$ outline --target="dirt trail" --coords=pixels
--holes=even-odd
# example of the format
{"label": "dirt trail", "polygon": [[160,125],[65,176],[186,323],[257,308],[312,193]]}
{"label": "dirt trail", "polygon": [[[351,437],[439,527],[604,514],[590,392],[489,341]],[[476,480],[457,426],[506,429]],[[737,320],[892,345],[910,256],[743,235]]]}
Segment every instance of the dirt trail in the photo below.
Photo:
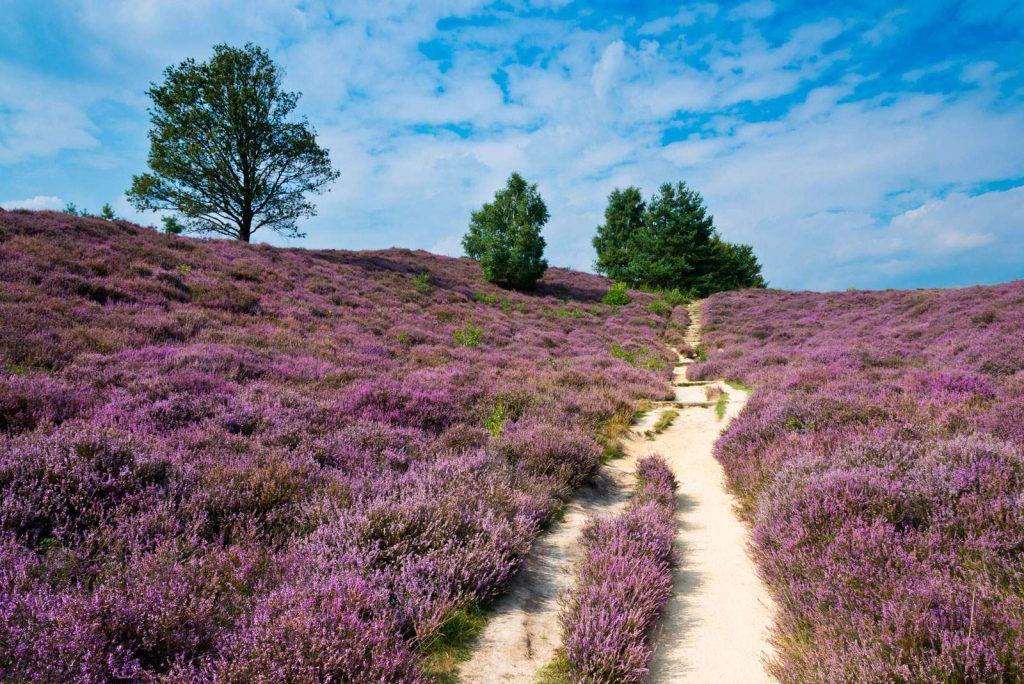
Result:
{"label": "dirt trail", "polygon": [[[748,531],[734,513],[735,501],[725,488],[724,470],[712,454],[713,445],[726,423],[739,413],[748,395],[717,382],[708,384],[728,393],[729,398],[724,419],[719,421],[713,408],[689,408],[682,410],[676,421],[647,448],[664,454],[680,485],[677,494],[677,541],[681,560],[673,581],[673,595],[655,635],[656,650],[650,666],[652,682],[773,682],[764,670],[763,661],[772,655],[768,634],[775,606],[758,576],[748,550]],[[677,369],[677,382],[686,382],[685,364]],[[699,384],[677,387],[677,393],[702,388]]]}
{"label": "dirt trail", "polygon": [[[636,460],[655,451],[663,455],[679,480],[677,524],[681,563],[675,574],[673,595],[655,635],[656,650],[651,665],[651,682],[771,682],[761,664],[771,653],[768,636],[773,606],[747,552],[748,532],[734,514],[734,501],[725,489],[724,471],[712,455],[713,444],[730,419],[740,412],[747,394],[718,383],[689,382],[686,378],[687,360],[681,360],[674,373],[675,401],[660,403],[633,425],[623,444],[627,456],[603,466],[594,484],[584,487],[567,508],[563,520],[538,539],[508,593],[494,605],[495,614],[482,633],[473,656],[459,671],[461,683],[533,682],[538,669],[549,662],[560,645],[558,597],[572,582],[572,568],[580,553],[579,536],[589,516],[613,513],[623,508],[633,486]],[[690,306],[691,325],[685,338],[693,349],[699,345],[699,307]],[[708,386],[728,393],[725,419],[718,420]],[[679,412],[672,424],[660,434],[652,434],[656,422],[669,409]]]}
{"label": "dirt trail", "polygon": [[579,539],[585,523],[591,516],[613,513],[623,507],[632,488],[635,458],[627,456],[602,467],[594,482],[583,487],[566,509],[563,518],[535,542],[523,567],[514,579],[509,591],[494,606],[495,614],[488,622],[477,643],[474,654],[460,669],[459,681],[465,683],[532,682],[538,670],[552,660],[561,642],[561,631],[558,622],[558,596],[569,587],[580,551]]}

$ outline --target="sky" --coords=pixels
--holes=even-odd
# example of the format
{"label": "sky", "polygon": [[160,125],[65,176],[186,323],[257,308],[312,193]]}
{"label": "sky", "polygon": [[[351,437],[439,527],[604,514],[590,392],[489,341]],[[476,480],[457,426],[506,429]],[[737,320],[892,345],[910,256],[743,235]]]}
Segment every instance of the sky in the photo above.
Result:
{"label": "sky", "polygon": [[752,244],[772,287],[813,289],[941,287],[1024,279],[1024,4],[1018,0],[885,2],[754,0],[734,3],[602,2],[350,1],[192,0],[188,1],[0,0],[0,206],[60,209],[67,201],[96,212],[107,201],[124,217],[152,226],[159,217],[134,212],[123,196],[134,175],[146,171],[149,85],[184,58],[207,59],[216,43],[263,45],[286,71],[285,88],[304,93],[297,109],[314,127],[342,176],[317,202],[319,214],[300,223],[308,238],[290,241],[260,232],[255,237],[273,244],[354,249],[400,246],[458,255],[471,211],[490,199],[513,170],[536,183],[552,215],[544,230],[550,264],[591,270],[595,256],[590,243],[612,188],[636,185],[649,197],[661,183],[683,180],[702,194],[724,239]]}

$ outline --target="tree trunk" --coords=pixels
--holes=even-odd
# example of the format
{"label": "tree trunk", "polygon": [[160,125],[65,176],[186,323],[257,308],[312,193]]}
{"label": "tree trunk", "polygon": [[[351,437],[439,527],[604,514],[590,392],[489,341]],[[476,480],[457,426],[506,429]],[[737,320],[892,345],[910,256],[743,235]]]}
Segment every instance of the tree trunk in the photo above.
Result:
{"label": "tree trunk", "polygon": [[248,212],[243,214],[242,222],[239,227],[238,240],[246,243],[250,242],[251,233],[252,217]]}

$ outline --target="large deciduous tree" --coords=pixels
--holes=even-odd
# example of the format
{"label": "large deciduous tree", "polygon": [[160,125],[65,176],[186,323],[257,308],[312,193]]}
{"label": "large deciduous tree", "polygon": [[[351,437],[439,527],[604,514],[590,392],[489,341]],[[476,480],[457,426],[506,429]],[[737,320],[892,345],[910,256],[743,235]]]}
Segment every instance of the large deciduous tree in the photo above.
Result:
{"label": "large deciduous tree", "polygon": [[152,98],[149,164],[151,172],[134,177],[127,197],[138,210],[173,210],[183,217],[186,228],[194,232],[219,234],[247,242],[263,227],[288,237],[304,237],[296,223],[299,218],[315,215],[315,206],[306,198],[309,193],[323,193],[339,175],[331,166],[328,150],[318,145],[313,127],[303,118],[291,117],[301,94],[282,90],[282,72],[265,50],[252,44],[237,48],[222,44],[215,46],[212,59],[199,63],[191,59],[166,69],[162,85],[152,84],[147,94]]}
{"label": "large deciduous tree", "polygon": [[683,182],[674,184],[665,183],[646,204],[638,188],[615,189],[609,197],[604,224],[598,227],[593,243],[597,254],[596,271],[636,288],[677,289],[700,297],[718,291],[748,287],[764,287],[766,283],[760,273],[760,266],[749,245],[728,243],[719,236],[701,195]]}
{"label": "large deciduous tree", "polygon": [[494,201],[483,205],[481,209],[472,213],[469,229],[462,242],[468,256],[478,259],[485,279],[503,286],[521,289],[532,289],[549,265],[542,256],[546,243],[540,231],[549,218],[548,210],[535,185],[528,182],[515,171],[508,179],[506,187],[496,192]]}

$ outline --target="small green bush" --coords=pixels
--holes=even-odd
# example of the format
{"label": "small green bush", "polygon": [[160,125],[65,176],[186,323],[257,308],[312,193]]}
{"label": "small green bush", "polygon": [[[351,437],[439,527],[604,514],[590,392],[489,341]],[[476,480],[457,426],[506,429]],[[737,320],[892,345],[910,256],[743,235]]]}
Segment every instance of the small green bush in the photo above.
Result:
{"label": "small green bush", "polygon": [[430,281],[430,276],[429,272],[423,272],[414,277],[414,288],[419,292],[423,294],[428,294],[432,292],[433,287]]}
{"label": "small green bush", "polygon": [[492,293],[476,292],[474,296],[475,301],[491,306],[497,305],[499,299],[497,294]]}
{"label": "small green bush", "polygon": [[499,399],[490,415],[485,422],[485,427],[494,437],[499,437],[503,434],[508,418],[508,408],[504,401]]}
{"label": "small green bush", "polygon": [[671,312],[672,307],[663,299],[653,299],[648,305],[648,309],[657,316],[664,317],[668,316]]}
{"label": "small green bush", "polygon": [[624,283],[614,283],[608,290],[602,300],[604,304],[615,305],[622,305],[629,304],[631,300],[628,291],[628,286]]}
{"label": "small green bush", "polygon": [[471,322],[467,322],[463,329],[454,331],[454,338],[457,344],[468,347],[477,347],[481,343],[483,331],[481,327],[477,326]]}
{"label": "small green bush", "polygon": [[678,306],[684,306],[689,304],[693,297],[688,294],[681,292],[679,288],[673,288],[673,289],[662,292],[662,297],[667,304],[673,307]]}

